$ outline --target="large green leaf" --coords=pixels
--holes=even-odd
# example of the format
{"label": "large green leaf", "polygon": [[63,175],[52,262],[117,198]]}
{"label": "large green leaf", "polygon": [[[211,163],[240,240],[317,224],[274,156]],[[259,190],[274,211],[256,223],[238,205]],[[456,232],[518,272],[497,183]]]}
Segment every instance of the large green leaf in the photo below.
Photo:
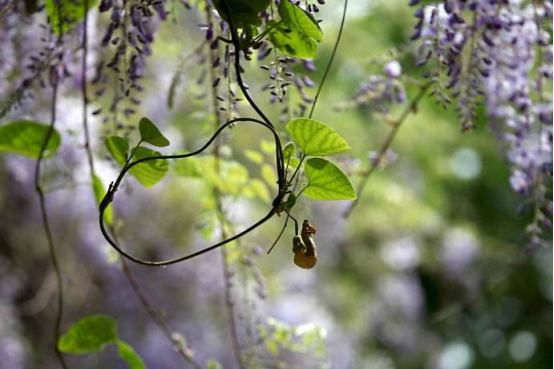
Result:
{"label": "large green leaf", "polygon": [[[96,0],[88,0],[87,7],[85,11],[85,0],[45,0],[45,8],[51,25],[54,32],[59,35],[61,33],[66,33],[74,27],[80,20],[84,18],[85,13],[95,5]],[[60,26],[60,16],[61,15],[62,23]]]}
{"label": "large green leaf", "polygon": [[321,41],[323,37],[322,32],[316,20],[308,13],[299,7],[287,1],[281,1],[278,10],[282,20],[278,23],[274,21],[268,23],[269,30],[268,34],[271,41],[275,47],[290,55],[301,58],[315,58],[317,54],[317,43]]}
{"label": "large green leaf", "polygon": [[[51,127],[33,121],[21,120],[0,127],[0,152],[5,152],[18,154],[33,158],[38,158],[41,149]],[[44,153],[44,158],[49,157],[56,153],[61,143],[61,138],[59,133],[54,129],[50,137],[48,144]]]}
{"label": "large green leaf", "polygon": [[[144,187],[151,187],[164,178],[168,170],[168,164],[166,160],[160,159],[150,160],[139,164],[133,167],[130,172]],[[138,147],[133,156],[133,161],[136,161],[140,159],[162,155],[158,152],[144,147]]]}
{"label": "large green leaf", "polygon": [[[106,193],[105,189],[101,180],[97,175],[93,175],[92,178],[93,189],[97,205],[101,205],[100,204]],[[113,208],[111,203],[104,211],[104,220],[110,227],[113,223]]]}
{"label": "large green leaf", "polygon": [[308,185],[303,194],[310,198],[317,200],[355,200],[357,197],[354,189],[348,177],[334,164],[326,159],[318,158],[311,158],[306,161],[305,168],[305,172],[308,179]]}
{"label": "large green leaf", "polygon": [[140,356],[136,352],[133,348],[123,341],[119,340],[117,343],[119,357],[126,362],[130,369],[144,369],[146,368]]}
{"label": "large green leaf", "polygon": [[103,315],[92,315],[77,322],[69,329],[67,333],[61,336],[58,342],[58,347],[61,352],[70,353],[80,354],[98,351],[102,349],[105,344],[115,343],[118,339],[115,321],[110,317]]}
{"label": "large green leaf", "polygon": [[271,28],[268,35],[271,42],[276,48],[289,55],[295,57],[305,59],[316,58],[318,49],[317,42],[305,34],[284,24],[273,21],[269,21],[267,26]]}
{"label": "large green leaf", "polygon": [[112,157],[122,166],[125,164],[129,151],[129,145],[128,141],[124,138],[119,136],[112,136],[105,139],[105,144]]}
{"label": "large green leaf", "polygon": [[325,156],[337,154],[351,149],[344,139],[334,130],[322,123],[311,119],[295,119],[287,124],[286,129],[289,134],[303,151],[305,156]]}
{"label": "large green leaf", "polygon": [[313,16],[299,7],[285,0],[280,2],[278,10],[282,20],[285,24],[291,27],[295,30],[318,42],[321,42],[323,38],[323,34],[317,22],[313,17]]}
{"label": "large green leaf", "polygon": [[259,17],[259,13],[265,11],[269,5],[271,0],[215,0],[214,5],[220,15],[224,20],[229,21],[227,6],[228,6],[231,13],[232,20],[234,25],[239,28],[249,28],[249,26],[259,26],[261,23],[261,17]]}
{"label": "large green leaf", "polygon": [[154,123],[144,116],[139,122],[139,131],[141,136],[141,140],[145,142],[149,143],[155,146],[162,147],[168,146],[170,144],[169,140],[165,137],[163,135],[159,130],[154,124]]}

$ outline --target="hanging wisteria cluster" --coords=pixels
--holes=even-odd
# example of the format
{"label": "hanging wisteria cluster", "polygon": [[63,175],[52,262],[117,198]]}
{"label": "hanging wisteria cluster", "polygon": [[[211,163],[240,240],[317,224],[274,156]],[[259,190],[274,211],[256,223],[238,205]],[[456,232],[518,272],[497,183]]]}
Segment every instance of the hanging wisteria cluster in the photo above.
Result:
{"label": "hanging wisteria cluster", "polygon": [[[491,128],[495,131],[506,149],[508,159],[512,166],[511,185],[516,192],[530,196],[530,203],[534,210],[534,221],[528,229],[534,244],[541,243],[541,227],[551,228],[552,202],[548,197],[545,186],[552,176],[552,42],[551,35],[552,1],[480,0],[466,1],[447,0],[441,5],[420,5],[414,15],[418,21],[411,39],[419,45],[419,64],[427,67],[426,77],[432,80],[437,101],[446,105],[455,102],[464,132],[475,127],[478,106],[483,104]],[[417,6],[420,1],[411,1],[410,5]]]}
{"label": "hanging wisteria cluster", "polygon": [[462,131],[470,131],[476,128],[482,106],[488,127],[497,135],[511,165],[510,183],[514,191],[527,197],[520,211],[533,213],[533,220],[527,229],[532,245],[544,244],[544,229],[551,230],[552,198],[548,187],[552,177],[552,139],[553,135],[552,76],[553,49],[552,44],[552,0],[447,0],[434,4],[413,0],[408,3],[415,8],[414,16],[417,21],[410,39],[415,47],[417,64],[422,71],[420,81],[401,77],[400,64],[394,60],[385,61],[382,73],[371,76],[362,83],[350,101],[336,106],[340,109],[362,107],[395,125],[399,123],[389,116],[390,105],[406,102],[403,84],[407,82],[430,90],[437,103],[447,110],[452,105],[458,113]]}

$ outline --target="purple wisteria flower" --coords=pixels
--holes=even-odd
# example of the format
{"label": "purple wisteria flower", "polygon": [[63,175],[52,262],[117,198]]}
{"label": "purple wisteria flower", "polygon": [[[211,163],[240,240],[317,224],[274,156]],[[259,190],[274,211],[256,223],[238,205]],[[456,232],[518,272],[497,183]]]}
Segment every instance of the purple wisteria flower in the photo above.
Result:
{"label": "purple wisteria flower", "polygon": [[[512,166],[511,184],[516,193],[531,194],[539,209],[549,209],[553,200],[546,198],[545,177],[552,177],[552,96],[550,87],[552,82],[552,37],[546,30],[551,28],[552,1],[538,1],[526,2],[514,0],[493,1],[489,0],[446,0],[441,4],[420,6],[414,15],[418,19],[412,38],[418,45],[419,64],[428,68],[424,75],[432,80],[437,101],[445,105],[455,101],[464,131],[475,128],[476,107],[482,103],[494,129],[506,149],[508,159]],[[545,215],[538,211],[534,221],[545,223],[552,214]],[[411,1],[409,5],[418,5],[420,1]]]}

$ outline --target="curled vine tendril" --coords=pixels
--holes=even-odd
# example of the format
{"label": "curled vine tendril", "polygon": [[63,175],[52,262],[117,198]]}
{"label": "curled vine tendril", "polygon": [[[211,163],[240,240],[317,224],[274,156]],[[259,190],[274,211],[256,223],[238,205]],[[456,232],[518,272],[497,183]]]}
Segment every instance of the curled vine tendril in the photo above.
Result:
{"label": "curled vine tendril", "polygon": [[[202,147],[191,153],[175,155],[162,155],[143,158],[130,163],[133,154],[131,154],[124,166],[115,182],[111,184],[99,207],[99,219],[101,231],[103,235],[110,245],[123,256],[132,261],[143,265],[152,266],[163,266],[178,263],[198,256],[220,247],[233,241],[249,233],[266,222],[278,213],[285,196],[287,187],[284,178],[282,156],[282,147],[279,136],[273,127],[268,125],[263,121],[251,118],[235,118],[222,125]],[[279,179],[278,184],[279,188],[278,193],[273,202],[270,210],[265,216],[255,223],[241,232],[234,235],[217,243],[187,255],[171,259],[160,261],[149,261],[138,258],[130,254],[123,250],[109,233],[104,222],[104,213],[109,204],[113,202],[116,193],[127,172],[135,166],[144,162],[154,160],[162,160],[183,159],[195,156],[206,150],[217,138],[220,133],[226,128],[238,122],[250,122],[259,124],[265,127],[271,131],[274,137],[276,146],[276,151],[281,155],[277,155],[276,162]]]}

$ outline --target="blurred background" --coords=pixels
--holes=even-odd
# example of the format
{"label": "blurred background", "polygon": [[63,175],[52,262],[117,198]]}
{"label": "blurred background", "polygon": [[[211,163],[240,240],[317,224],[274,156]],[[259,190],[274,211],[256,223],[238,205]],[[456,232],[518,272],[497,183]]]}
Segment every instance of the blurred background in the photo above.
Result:
{"label": "blurred background", "polygon": [[[237,347],[245,367],[270,368],[552,368],[552,247],[544,248],[525,256],[527,215],[517,215],[523,200],[510,186],[506,155],[484,117],[477,119],[478,130],[462,134],[456,113],[436,105],[432,96],[421,100],[418,111],[406,120],[392,146],[391,161],[370,178],[360,202],[348,219],[343,216],[349,202],[319,202],[302,199],[293,211],[297,219],[309,219],[315,226],[319,257],[317,267],[306,271],[294,266],[291,244],[294,229],[290,226],[270,256],[266,253],[281,229],[284,218],[276,217],[237,243],[189,261],[162,269],[129,265],[150,301],[202,366],[238,368]],[[191,368],[148,315],[121,270],[121,263],[99,232],[96,204],[91,190],[81,131],[81,101],[77,89],[79,78],[77,73],[67,79],[58,103],[58,127],[64,139],[58,155],[43,164],[47,203],[64,278],[66,299],[63,332],[76,321],[90,314],[106,314],[117,320],[119,335],[141,355],[147,368]],[[34,186],[34,160],[5,153],[0,159],[0,368],[58,368],[53,348],[57,287],[49,257]],[[384,74],[384,66],[391,60],[399,61],[406,82],[421,75],[407,46],[415,21],[406,1],[351,0],[342,41],[314,117],[337,130],[353,149],[336,160],[356,185],[391,128],[371,106],[349,106],[356,92],[371,75]],[[170,18],[159,25],[147,64],[138,113],[125,124],[136,126],[139,116],[149,116],[173,143],[164,153],[198,148],[214,130],[205,85],[196,83],[205,68],[199,58],[187,56],[203,41],[204,35],[198,28],[204,18],[176,1],[165,4]],[[133,179],[128,179],[114,206],[120,239],[127,250],[152,260],[173,257],[200,248],[219,237],[210,189],[202,179],[179,175],[179,169],[151,189],[144,189]],[[277,189],[266,168],[273,165],[269,135],[259,128],[237,125],[222,138],[222,156],[234,165],[233,178],[221,177],[230,187],[222,206],[234,230],[241,230],[265,214]],[[316,70],[304,73],[313,81],[319,81],[331,53],[339,25],[343,3],[336,0],[321,6],[322,27],[325,37],[314,63]],[[106,185],[116,177],[119,168],[109,159],[102,139],[110,132],[100,117],[90,115],[97,172]],[[282,114],[282,106],[270,103],[270,94],[260,88],[268,83],[268,73],[259,67],[265,61],[253,61],[246,68],[245,78],[254,97],[276,122]],[[48,122],[49,89],[42,89],[24,100],[4,121],[26,118]],[[72,368],[126,368],[113,346],[96,355],[65,355]],[[98,45],[107,21],[94,9],[89,13],[90,74],[104,51]],[[39,16],[4,58],[17,58],[31,43],[40,25]],[[176,72],[181,71],[172,109],[167,106],[168,93]],[[407,104],[392,105],[386,116],[398,117]],[[410,100],[419,90],[407,83],[406,94]],[[248,107],[239,105],[241,115],[252,115]],[[277,123],[277,129],[284,133],[284,123]]]}

